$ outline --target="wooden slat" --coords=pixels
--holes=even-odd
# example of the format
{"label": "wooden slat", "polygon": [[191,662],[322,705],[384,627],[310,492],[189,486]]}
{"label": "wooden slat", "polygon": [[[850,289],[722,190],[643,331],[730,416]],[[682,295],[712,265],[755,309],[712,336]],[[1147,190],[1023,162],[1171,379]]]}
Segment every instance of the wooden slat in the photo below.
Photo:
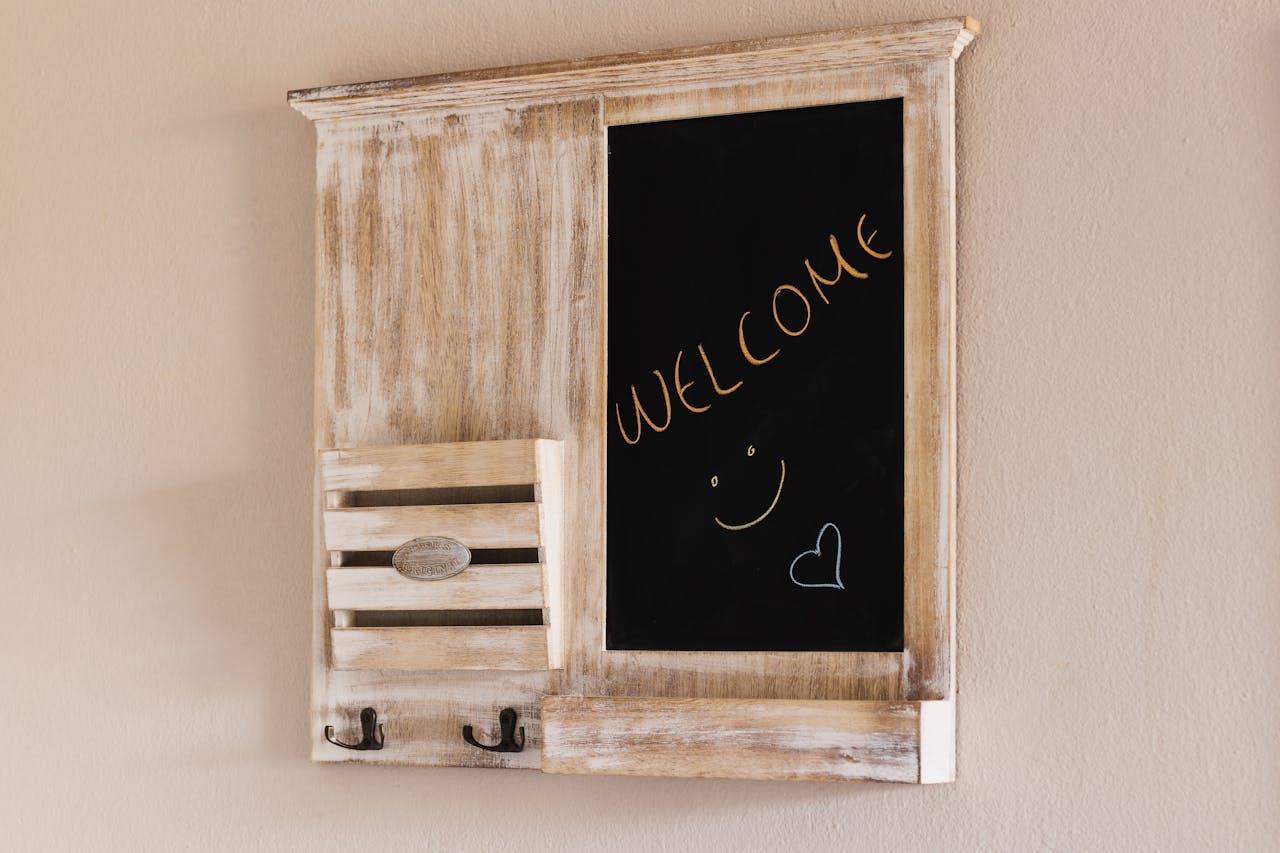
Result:
{"label": "wooden slat", "polygon": [[331,631],[333,669],[432,670],[548,670],[546,631],[545,626],[451,626],[447,627],[336,628]]}
{"label": "wooden slat", "polygon": [[981,29],[975,19],[963,17],[813,33],[474,71],[456,72],[422,77],[295,90],[288,94],[291,105],[312,120],[374,115],[410,110],[473,108],[515,101],[534,103],[675,87],[691,91],[750,76],[795,74],[816,71],[846,73],[851,66],[955,57]]}
{"label": "wooden slat", "polygon": [[515,485],[538,483],[536,459],[537,439],[384,446],[326,450],[319,453],[323,488],[327,490],[372,490]]}
{"label": "wooden slat", "polygon": [[[930,775],[922,779],[921,756],[951,744],[922,744],[921,703],[860,701],[848,702],[763,700],[623,698],[547,696],[542,704],[544,772],[704,777],[915,782],[949,781],[938,760],[929,759]],[[936,724],[928,734],[934,740],[948,737]],[[937,714],[930,708],[930,719],[936,723]]]}
{"label": "wooden slat", "polygon": [[377,507],[330,509],[324,512],[326,547],[331,551],[395,550],[409,540],[423,536],[443,536],[459,540],[469,548],[532,548],[540,545],[539,505],[534,503],[512,503],[508,504],[485,504]]}
{"label": "wooden slat", "polygon": [[450,610],[473,609],[538,609],[544,606],[542,565],[530,564],[472,565],[460,574],[441,580],[420,580],[405,578],[392,568],[332,568],[327,573],[329,607],[335,610]]}

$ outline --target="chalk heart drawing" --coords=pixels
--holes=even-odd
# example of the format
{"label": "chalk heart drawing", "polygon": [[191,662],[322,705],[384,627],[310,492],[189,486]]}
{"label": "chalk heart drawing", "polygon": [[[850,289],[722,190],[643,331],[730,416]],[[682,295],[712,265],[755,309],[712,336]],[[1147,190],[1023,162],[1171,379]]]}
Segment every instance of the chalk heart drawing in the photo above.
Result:
{"label": "chalk heart drawing", "polygon": [[[819,532],[814,549],[805,551],[795,557],[790,566],[789,575],[793,583],[800,587],[809,588],[826,588],[845,589],[841,576],[842,538],[838,527],[833,523],[826,523]],[[834,578],[834,582],[808,582],[797,579],[797,568],[803,563],[807,563],[801,574],[803,577]],[[834,571],[826,567],[830,560],[824,560],[824,538],[826,542],[826,553],[834,552]],[[832,536],[828,537],[829,530]]]}

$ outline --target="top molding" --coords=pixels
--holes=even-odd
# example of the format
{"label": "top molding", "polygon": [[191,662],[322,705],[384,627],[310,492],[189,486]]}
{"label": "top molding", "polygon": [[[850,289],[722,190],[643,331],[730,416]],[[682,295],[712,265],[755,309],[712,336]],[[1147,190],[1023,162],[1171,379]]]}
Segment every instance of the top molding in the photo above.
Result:
{"label": "top molding", "polygon": [[514,101],[525,103],[594,95],[624,95],[630,90],[648,91],[667,86],[694,86],[768,74],[813,72],[862,65],[956,57],[981,30],[977,20],[967,17],[953,18],[621,54],[400,79],[295,90],[288,93],[289,104],[313,121],[423,110],[455,110],[461,107],[493,106]]}

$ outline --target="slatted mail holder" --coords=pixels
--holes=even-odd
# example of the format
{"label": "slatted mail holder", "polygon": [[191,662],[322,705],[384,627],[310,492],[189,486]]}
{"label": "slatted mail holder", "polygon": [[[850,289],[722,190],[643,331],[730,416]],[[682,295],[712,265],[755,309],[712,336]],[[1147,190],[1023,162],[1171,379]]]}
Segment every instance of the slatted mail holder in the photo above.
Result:
{"label": "slatted mail holder", "polygon": [[[413,679],[451,671],[546,671],[562,668],[560,580],[561,444],[550,440],[514,440],[324,450],[319,454],[319,477],[324,496],[323,535],[329,561],[326,578],[328,637],[327,676],[366,673],[375,677],[367,703],[380,714],[384,729],[394,721],[386,717],[397,693],[413,687]],[[339,760],[361,757],[390,759],[379,750],[339,750],[318,748],[319,756]],[[448,540],[465,557],[442,569],[430,558]],[[414,734],[400,730],[398,739],[387,738],[386,749],[413,749]],[[498,712],[479,704],[477,727],[491,730]],[[393,566],[393,555],[427,556],[419,566]],[[466,749],[458,729],[443,736],[456,749]],[[388,696],[377,696],[378,678],[387,678]]]}

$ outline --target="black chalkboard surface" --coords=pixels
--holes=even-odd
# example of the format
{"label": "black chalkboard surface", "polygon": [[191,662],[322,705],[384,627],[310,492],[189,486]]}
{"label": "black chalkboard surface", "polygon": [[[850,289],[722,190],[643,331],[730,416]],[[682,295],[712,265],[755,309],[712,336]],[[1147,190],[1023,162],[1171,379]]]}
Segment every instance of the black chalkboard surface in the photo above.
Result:
{"label": "black chalkboard surface", "polygon": [[900,651],[903,646],[903,101],[892,100],[610,127],[608,131],[608,310],[606,646],[611,649],[737,651]]}

